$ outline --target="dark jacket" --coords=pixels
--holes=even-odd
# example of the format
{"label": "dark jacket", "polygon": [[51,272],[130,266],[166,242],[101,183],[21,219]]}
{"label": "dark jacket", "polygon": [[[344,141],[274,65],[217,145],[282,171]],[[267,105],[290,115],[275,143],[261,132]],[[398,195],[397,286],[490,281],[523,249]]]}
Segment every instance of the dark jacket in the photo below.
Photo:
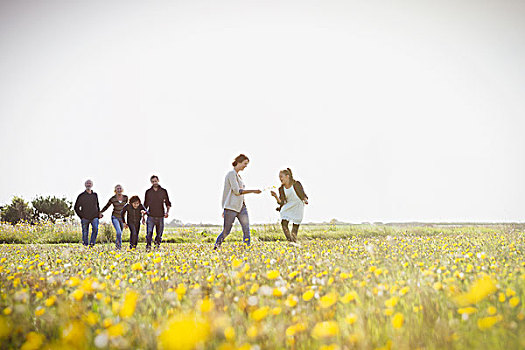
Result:
{"label": "dark jacket", "polygon": [[86,219],[91,220],[99,217],[100,210],[97,193],[93,192],[91,194],[85,191],[78,196],[74,206],[74,209],[77,215],[82,219]]}
{"label": "dark jacket", "polygon": [[123,222],[128,224],[131,223],[137,226],[140,224],[140,221],[142,217],[141,209],[142,210],[146,211],[146,208],[141,204],[136,208],[138,209],[133,208],[133,205],[129,203],[125,205],[120,214]]}
{"label": "dark jacket", "polygon": [[165,210],[164,205],[171,208],[171,202],[170,202],[168,194],[166,190],[160,186],[159,186],[156,192],[153,187],[152,187],[146,191],[145,196],[144,206],[148,211],[148,215],[152,217],[163,217],[165,214]]}
{"label": "dark jacket", "polygon": [[[308,197],[304,191],[304,189],[302,185],[299,181],[294,180],[293,185],[294,190],[299,198],[304,201],[306,199],[307,201]],[[278,190],[279,194],[280,206],[275,210],[280,211],[283,205],[287,202],[284,185],[281,185]]]}
{"label": "dark jacket", "polygon": [[117,218],[121,218],[121,212],[124,206],[127,204],[128,200],[128,196],[124,195],[123,194],[123,198],[122,202],[118,202],[117,195],[113,195],[109,200],[107,204],[102,208],[101,212],[105,212],[112,204],[113,206],[112,216],[114,216]]}

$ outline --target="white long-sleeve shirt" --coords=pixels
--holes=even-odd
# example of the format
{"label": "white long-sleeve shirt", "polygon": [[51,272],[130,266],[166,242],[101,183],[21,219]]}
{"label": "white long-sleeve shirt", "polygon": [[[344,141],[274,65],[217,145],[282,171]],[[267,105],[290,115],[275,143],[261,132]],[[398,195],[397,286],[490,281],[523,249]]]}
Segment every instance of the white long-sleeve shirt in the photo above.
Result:
{"label": "white long-sleeve shirt", "polygon": [[222,200],[222,205],[223,209],[233,210],[237,212],[241,211],[244,201],[244,195],[241,193],[245,186],[239,174],[235,170],[231,170],[233,171],[228,172],[225,178],[224,188]]}

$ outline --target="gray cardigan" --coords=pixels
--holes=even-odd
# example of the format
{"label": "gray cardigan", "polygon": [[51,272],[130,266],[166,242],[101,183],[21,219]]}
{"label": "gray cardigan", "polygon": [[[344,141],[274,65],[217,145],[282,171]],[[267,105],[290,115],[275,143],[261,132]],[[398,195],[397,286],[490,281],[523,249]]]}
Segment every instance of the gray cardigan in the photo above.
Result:
{"label": "gray cardigan", "polygon": [[241,211],[244,201],[244,196],[242,193],[242,191],[245,187],[243,182],[241,178],[235,170],[231,170],[233,171],[228,172],[225,178],[224,188],[222,200],[222,205],[223,209],[227,209],[239,212]]}

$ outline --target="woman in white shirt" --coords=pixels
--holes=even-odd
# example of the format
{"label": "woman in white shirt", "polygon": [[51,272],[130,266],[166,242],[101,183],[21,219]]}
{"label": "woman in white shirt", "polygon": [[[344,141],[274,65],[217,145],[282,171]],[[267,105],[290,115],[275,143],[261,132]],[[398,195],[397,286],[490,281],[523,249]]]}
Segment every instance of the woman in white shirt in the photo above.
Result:
{"label": "woman in white shirt", "polygon": [[[276,199],[279,206],[276,210],[280,211],[281,223],[284,233],[288,241],[296,243],[299,227],[303,219],[305,204],[308,204],[308,197],[305,193],[302,184],[298,181],[294,180],[291,169],[289,168],[280,171],[279,177],[282,184],[279,190],[279,196],[272,190],[271,195]],[[289,224],[291,221],[293,225],[291,233],[289,230]]]}
{"label": "woman in white shirt", "polygon": [[239,172],[244,170],[247,166],[249,162],[248,157],[243,154],[238,155],[232,163],[234,169],[226,174],[222,202],[224,223],[223,230],[216,240],[214,249],[218,249],[224,240],[230,233],[236,217],[239,221],[243,231],[243,241],[248,247],[250,244],[250,240],[249,219],[247,209],[244,200],[244,195],[246,194],[253,193],[260,194],[261,190],[246,190]]}

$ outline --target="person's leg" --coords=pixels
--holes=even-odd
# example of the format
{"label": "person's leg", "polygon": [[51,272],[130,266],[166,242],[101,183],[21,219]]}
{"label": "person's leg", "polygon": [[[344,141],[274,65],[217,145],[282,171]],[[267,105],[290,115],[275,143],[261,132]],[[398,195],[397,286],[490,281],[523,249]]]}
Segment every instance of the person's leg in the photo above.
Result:
{"label": "person's leg", "polygon": [[243,242],[248,246],[250,246],[250,238],[249,219],[248,212],[246,206],[243,206],[240,213],[237,216],[238,219],[241,225],[243,233]]}
{"label": "person's leg", "polygon": [[216,240],[215,244],[215,248],[218,248],[229,234],[230,233],[236,216],[237,216],[237,212],[233,211],[234,210],[225,209],[224,212],[224,216],[223,231],[219,235]]}
{"label": "person's leg", "polygon": [[139,236],[141,223],[138,221],[135,226],[135,230],[136,234],[135,235],[134,246],[137,247],[138,245]]}
{"label": "person's leg", "polygon": [[98,235],[98,231],[99,219],[97,218],[95,218],[91,220],[92,232],[91,234],[90,245],[93,246],[95,245],[97,236]]}
{"label": "person's leg", "polygon": [[88,246],[89,242],[88,240],[89,230],[89,220],[83,218],[81,219],[82,233],[82,243],[84,246]]}
{"label": "person's leg", "polygon": [[115,242],[117,250],[118,249],[120,249],[122,244],[122,229],[120,219],[114,216],[112,216],[111,219],[112,219],[112,223],[116,231],[116,242]]}
{"label": "person's leg", "polygon": [[154,222],[152,217],[148,216],[146,226],[147,233],[146,234],[146,248],[148,251],[151,247],[152,239],[153,234]]}
{"label": "person's leg", "polygon": [[287,220],[282,220],[281,223],[282,228],[287,240],[288,241],[292,241],[292,237],[289,230],[289,221]]}
{"label": "person's leg", "polygon": [[156,227],[156,233],[155,242],[156,248],[159,248],[162,240],[162,236],[164,228],[164,217],[160,217],[162,218],[157,218]]}
{"label": "person's leg", "polygon": [[140,229],[140,222],[137,226],[135,223],[130,222],[128,225],[130,232],[130,249],[135,249],[137,245],[138,241],[138,233]]}
{"label": "person's leg", "polygon": [[300,225],[294,223],[292,229],[291,237],[292,237],[293,242],[297,242],[298,233],[299,227]]}

